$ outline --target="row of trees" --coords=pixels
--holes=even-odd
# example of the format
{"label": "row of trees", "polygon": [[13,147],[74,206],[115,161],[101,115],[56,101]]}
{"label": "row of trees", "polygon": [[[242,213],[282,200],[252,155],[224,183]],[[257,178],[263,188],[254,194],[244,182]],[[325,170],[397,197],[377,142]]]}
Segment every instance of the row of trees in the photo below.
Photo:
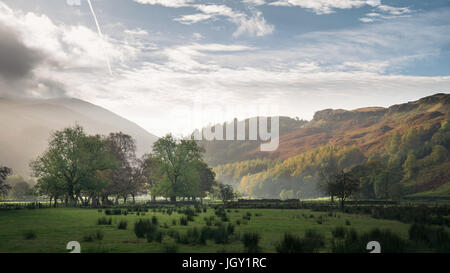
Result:
{"label": "row of trees", "polygon": [[36,188],[36,194],[48,196],[56,204],[59,199],[70,205],[80,204],[89,205],[109,204],[112,196],[116,203],[121,199],[126,203],[130,196],[134,203],[136,195],[149,193],[154,200],[158,195],[167,198],[174,202],[179,198],[202,198],[215,190],[220,190],[221,184],[215,181],[215,174],[202,159],[203,150],[194,140],[176,140],[172,135],[167,135],[154,143],[153,152],[137,159],[136,152],[136,144],[131,136],[121,133],[112,133],[107,137],[87,135],[81,126],[66,128],[53,134],[46,152],[31,163],[34,176],[38,178]]}

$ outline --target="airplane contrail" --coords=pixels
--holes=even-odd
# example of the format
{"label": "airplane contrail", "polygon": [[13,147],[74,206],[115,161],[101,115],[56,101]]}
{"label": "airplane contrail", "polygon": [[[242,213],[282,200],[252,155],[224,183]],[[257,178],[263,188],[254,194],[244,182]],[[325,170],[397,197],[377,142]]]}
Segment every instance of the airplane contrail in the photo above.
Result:
{"label": "airplane contrail", "polygon": [[[98,33],[101,39],[104,40],[103,35],[94,10],[92,5],[91,0],[87,0],[88,3],[93,17],[98,31]],[[105,54],[106,60],[110,75],[112,76],[112,71],[109,59],[107,55],[108,54]],[[106,50],[103,51],[106,52]]]}

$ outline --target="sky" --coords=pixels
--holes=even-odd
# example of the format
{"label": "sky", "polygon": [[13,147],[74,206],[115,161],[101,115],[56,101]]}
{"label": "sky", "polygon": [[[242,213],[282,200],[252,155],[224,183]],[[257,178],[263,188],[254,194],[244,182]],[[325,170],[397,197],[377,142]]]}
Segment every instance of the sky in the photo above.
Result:
{"label": "sky", "polygon": [[158,137],[170,132],[176,135],[185,135],[197,128],[210,124],[261,115],[278,115],[311,119],[315,111],[330,108],[352,109],[371,106],[387,106],[414,100],[436,93],[450,93],[450,0],[417,1],[397,0],[155,0],[91,0],[92,11],[87,0],[0,0],[0,96],[9,96],[43,98],[74,97],[102,106],[138,124]]}

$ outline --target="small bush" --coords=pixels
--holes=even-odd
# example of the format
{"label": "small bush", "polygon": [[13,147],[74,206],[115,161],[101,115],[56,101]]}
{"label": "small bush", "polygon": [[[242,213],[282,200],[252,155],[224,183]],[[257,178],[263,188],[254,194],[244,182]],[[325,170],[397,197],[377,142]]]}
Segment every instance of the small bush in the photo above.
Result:
{"label": "small bush", "polygon": [[154,231],[156,232],[151,232],[146,234],[146,238],[149,243],[153,241],[155,241],[161,243],[164,235],[164,233],[160,231]]}
{"label": "small bush", "polygon": [[187,226],[188,224],[188,219],[185,217],[183,215],[180,219],[180,225],[182,225]]}
{"label": "small bush", "polygon": [[241,240],[244,245],[245,251],[248,253],[257,253],[260,251],[259,242],[261,238],[260,234],[253,232],[247,232],[242,236]]}
{"label": "small bush", "polygon": [[229,237],[228,239],[229,234],[227,230],[224,226],[221,226],[219,227],[213,231],[213,238],[216,244],[224,244],[228,243]]}
{"label": "small bush", "polygon": [[37,236],[36,232],[32,230],[29,230],[25,232],[24,235],[24,239],[28,240],[32,240],[37,238]]}
{"label": "small bush", "polygon": [[104,233],[100,230],[98,230],[92,233],[87,234],[83,236],[83,241],[86,242],[94,242],[92,241],[97,240],[99,241],[103,240],[104,236]]}
{"label": "small bush", "polygon": [[276,251],[279,253],[301,253],[305,252],[303,244],[301,238],[298,237],[289,233],[285,233],[283,238],[281,242],[276,246]]}
{"label": "small bush", "polygon": [[156,216],[152,216],[152,219],[151,220],[153,225],[157,225],[158,224],[158,220]]}
{"label": "small bush", "polygon": [[345,237],[346,231],[347,230],[343,227],[337,227],[333,229],[331,233],[332,233],[333,238],[337,238],[341,239]]}
{"label": "small bush", "polygon": [[135,223],[134,230],[135,233],[138,238],[145,238],[147,234],[155,232],[157,230],[157,226],[153,225],[148,219],[139,219],[139,221]]}
{"label": "small bush", "polygon": [[127,229],[128,222],[124,220],[121,220],[118,225],[118,229],[125,230]]}
{"label": "small bush", "polygon": [[97,223],[99,225],[111,225],[112,223],[112,218],[100,217],[102,218],[98,218]]}
{"label": "small bush", "polygon": [[307,230],[305,234],[305,236],[302,241],[304,246],[305,251],[308,253],[314,253],[316,252],[325,246],[325,239],[324,235],[313,230]]}
{"label": "small bush", "polygon": [[349,226],[351,225],[350,219],[349,221],[348,218],[345,222],[346,225]]}

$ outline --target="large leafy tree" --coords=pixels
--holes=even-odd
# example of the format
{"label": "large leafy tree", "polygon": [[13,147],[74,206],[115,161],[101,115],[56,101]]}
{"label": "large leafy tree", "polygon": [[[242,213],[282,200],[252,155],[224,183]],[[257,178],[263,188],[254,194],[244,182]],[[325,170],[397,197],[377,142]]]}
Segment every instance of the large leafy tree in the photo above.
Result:
{"label": "large leafy tree", "polygon": [[42,184],[39,188],[44,189],[53,193],[64,191],[68,205],[74,205],[81,196],[83,192],[97,191],[101,187],[95,186],[102,181],[98,176],[99,172],[107,170],[113,167],[114,163],[106,149],[104,144],[100,136],[87,136],[81,126],[76,126],[57,131],[52,134],[48,149],[44,153],[31,163],[31,165],[34,175],[39,178],[38,184]]}
{"label": "large leafy tree", "polygon": [[140,169],[139,179],[141,179],[142,190],[151,194],[152,202],[156,200],[157,189],[156,184],[163,179],[163,174],[161,171],[160,162],[155,156],[151,154],[146,154],[140,162],[140,166],[139,171]]}
{"label": "large leafy tree", "polygon": [[200,190],[199,197],[202,198],[206,197],[207,193],[212,191],[212,190],[216,176],[215,172],[205,163],[199,160],[196,164],[196,169],[199,175],[200,182],[199,189]]}
{"label": "large leafy tree", "polygon": [[123,197],[125,203],[129,195],[135,196],[139,192],[141,184],[139,178],[139,163],[136,157],[136,147],[134,139],[130,136],[121,132],[117,133],[111,133],[106,140],[106,145],[110,154],[115,160],[117,164],[116,168],[109,173],[109,177],[110,183],[107,190],[106,189],[107,194],[116,195],[116,203],[119,197]]}
{"label": "large leafy tree", "polygon": [[12,172],[12,170],[10,168],[2,166],[0,166],[0,197],[2,196],[6,196],[11,188],[7,183],[6,185],[6,179]]}
{"label": "large leafy tree", "polygon": [[153,148],[153,153],[158,162],[164,177],[158,184],[157,188],[159,193],[164,196],[169,197],[172,202],[175,202],[177,196],[186,196],[186,192],[190,187],[189,183],[194,183],[196,179],[192,176],[196,176],[194,171],[196,162],[201,161],[201,156],[204,151],[194,140],[183,140],[177,141],[172,135],[168,134],[154,143]]}
{"label": "large leafy tree", "polygon": [[344,208],[344,204],[346,200],[354,194],[359,188],[359,181],[353,178],[349,172],[340,171],[342,172],[336,175],[335,175],[333,180],[329,181],[326,185],[326,191],[331,194],[339,198],[342,208]]}

